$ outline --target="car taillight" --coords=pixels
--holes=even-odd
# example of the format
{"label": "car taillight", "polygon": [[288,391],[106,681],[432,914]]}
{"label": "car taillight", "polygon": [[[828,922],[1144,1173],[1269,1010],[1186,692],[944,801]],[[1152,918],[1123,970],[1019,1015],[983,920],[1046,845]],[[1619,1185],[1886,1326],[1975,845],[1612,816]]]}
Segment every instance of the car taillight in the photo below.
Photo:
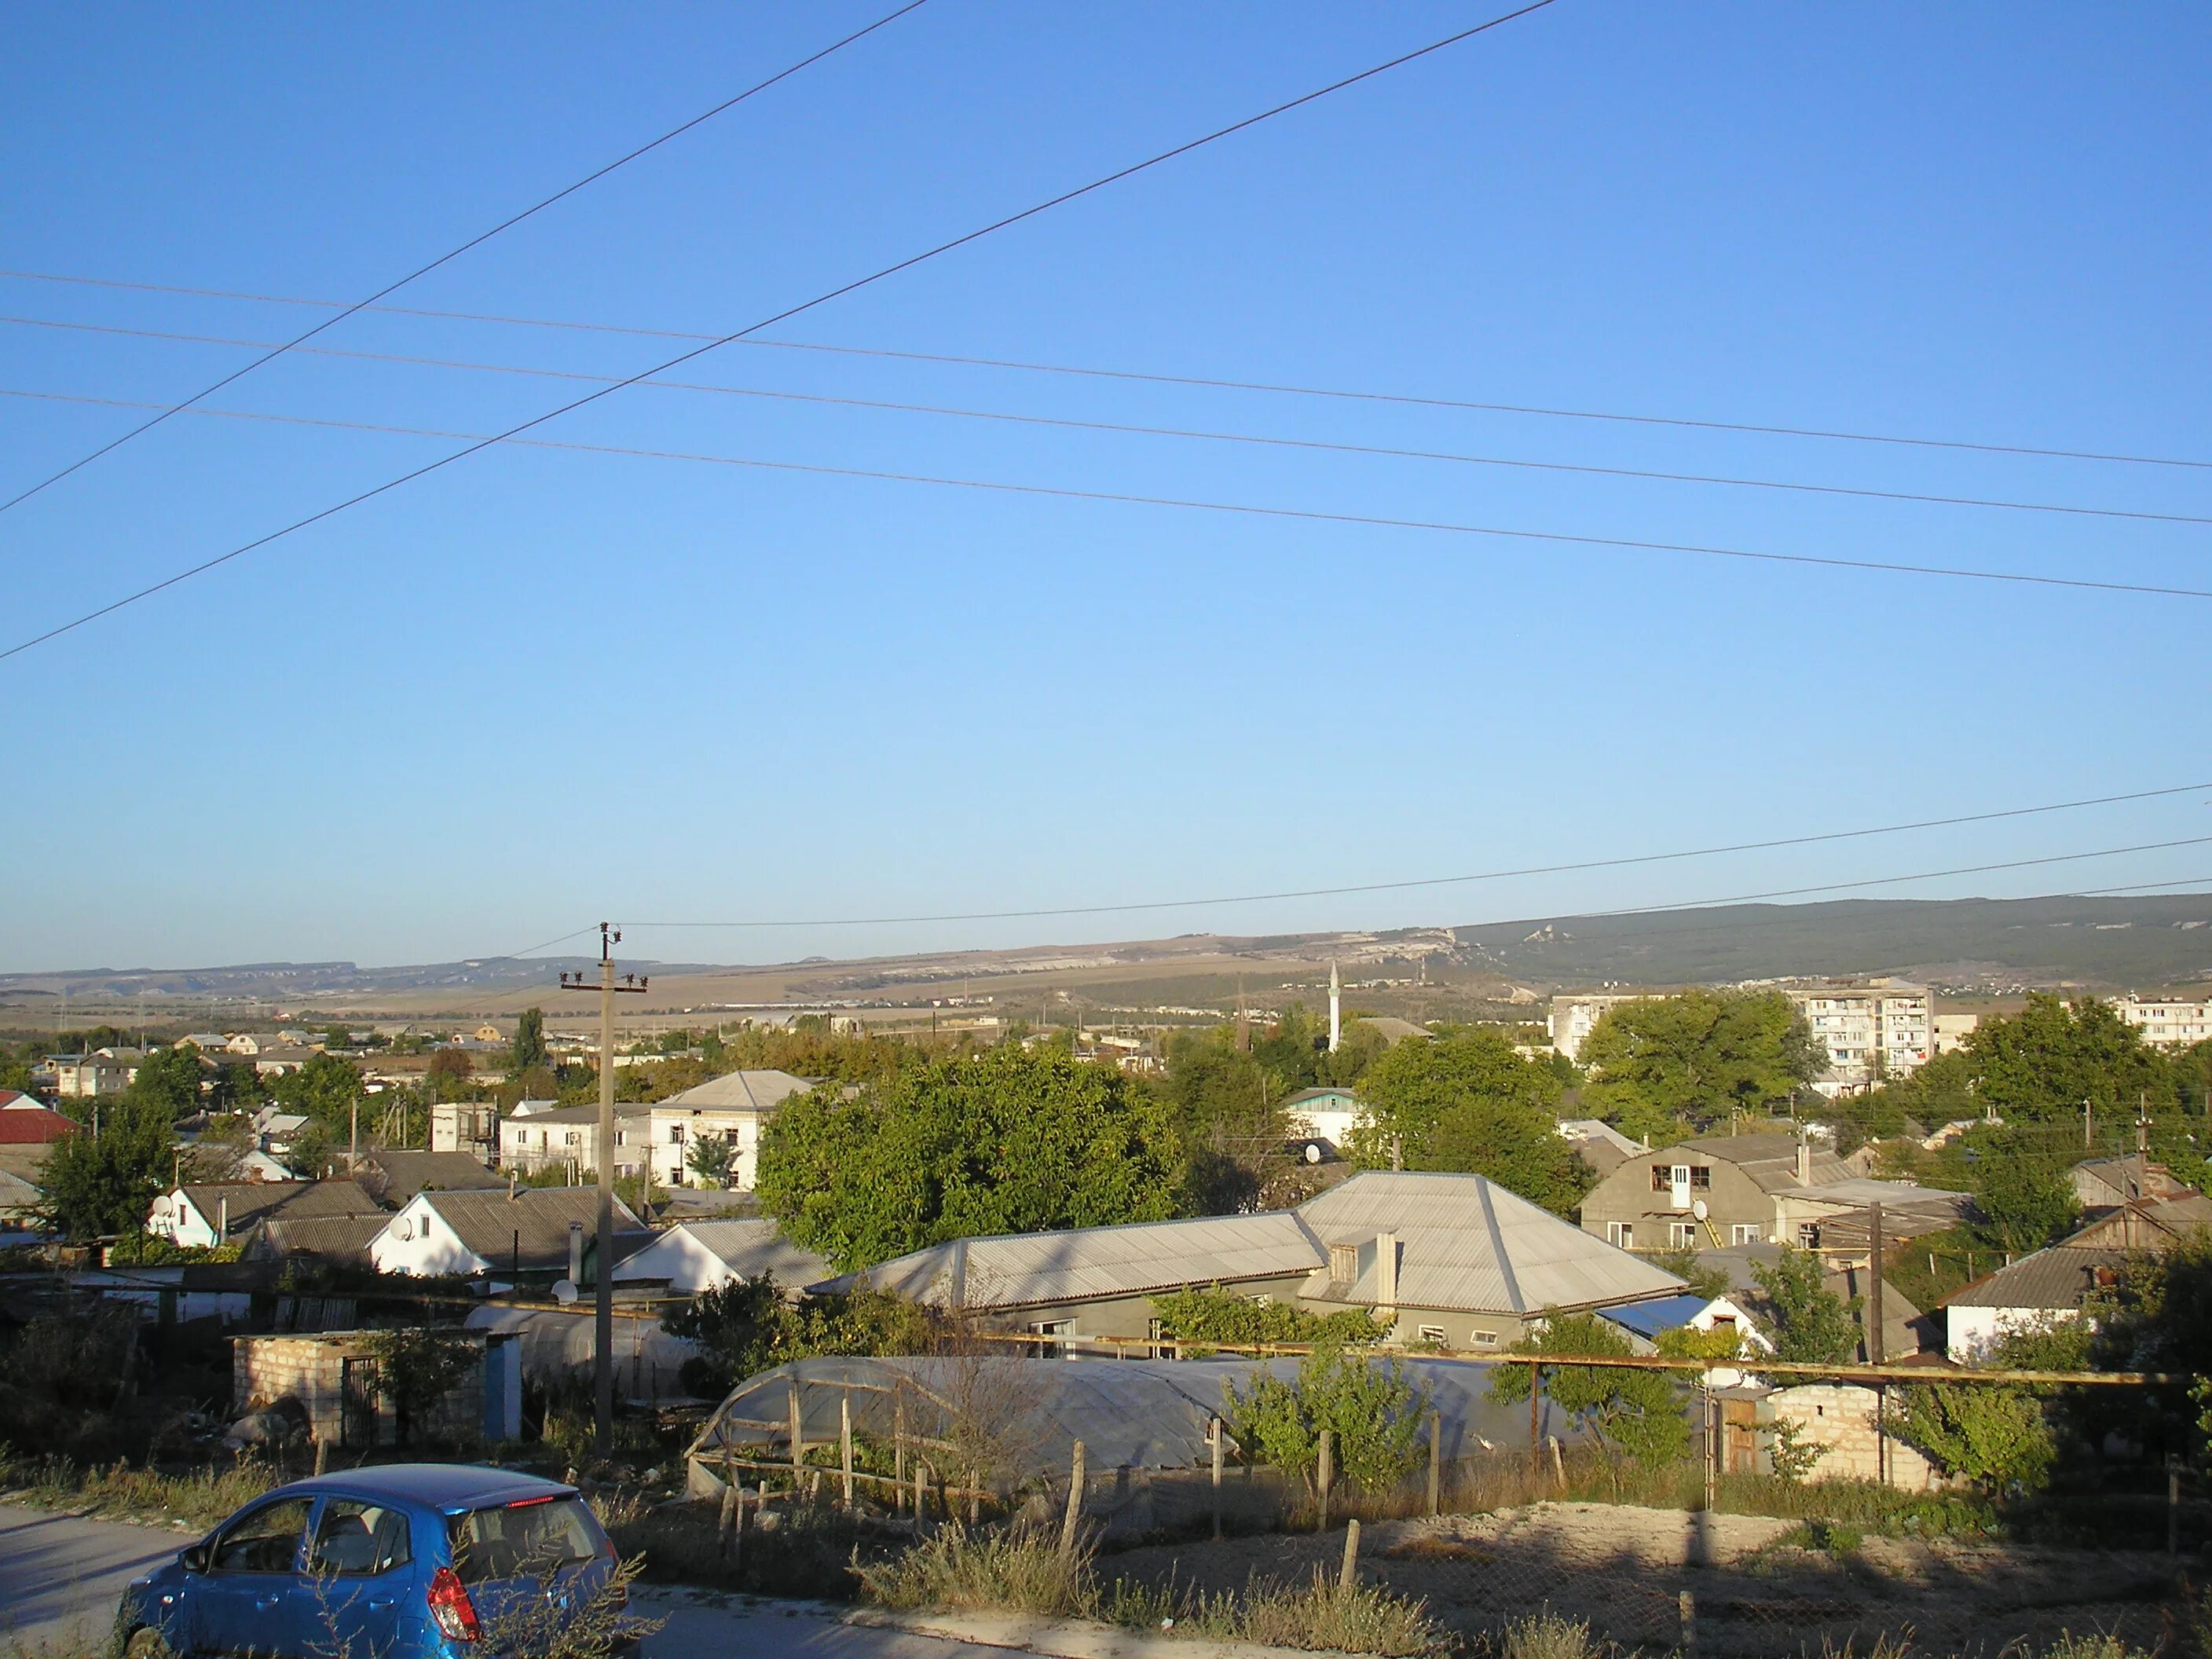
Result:
{"label": "car taillight", "polygon": [[465,1642],[476,1642],[482,1634],[478,1617],[465,1585],[452,1567],[441,1567],[434,1574],[428,1592],[428,1607],[441,1631],[449,1638]]}

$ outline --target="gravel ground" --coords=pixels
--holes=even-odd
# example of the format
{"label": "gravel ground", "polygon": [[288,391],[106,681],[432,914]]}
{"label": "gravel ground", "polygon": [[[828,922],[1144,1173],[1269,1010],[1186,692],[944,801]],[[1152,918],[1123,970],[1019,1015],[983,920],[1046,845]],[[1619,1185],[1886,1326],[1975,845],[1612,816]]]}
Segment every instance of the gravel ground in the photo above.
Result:
{"label": "gravel ground", "polygon": [[[1995,1656],[2009,1644],[2043,1648],[2064,1631],[2111,1632],[2148,1650],[2166,1635],[2176,1565],[2162,1554],[1869,1538],[1857,1549],[1835,1555],[1778,1543],[1794,1523],[1765,1517],[1698,1514],[1603,1504],[1548,1503],[1491,1514],[1378,1523],[1364,1529],[1362,1572],[1402,1593],[1425,1598],[1439,1621],[1469,1638],[1494,1632],[1505,1622],[1546,1607],[1590,1624],[1594,1635],[1625,1648],[1667,1652],[1681,1645],[1680,1594],[1692,1595],[1699,1653],[1710,1656],[1870,1655],[1879,1640],[1908,1641],[1920,1655]],[[1102,1560],[1101,1574],[1222,1590],[1240,1588],[1252,1577],[1302,1583],[1317,1569],[1334,1574],[1346,1539],[1340,1528],[1326,1534],[1264,1535],[1137,1549]]]}

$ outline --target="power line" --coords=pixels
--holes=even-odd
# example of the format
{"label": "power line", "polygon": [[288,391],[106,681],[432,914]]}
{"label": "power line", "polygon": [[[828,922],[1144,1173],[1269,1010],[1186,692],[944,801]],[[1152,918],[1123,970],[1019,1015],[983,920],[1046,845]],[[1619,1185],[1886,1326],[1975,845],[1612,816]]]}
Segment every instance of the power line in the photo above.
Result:
{"label": "power line", "polygon": [[1195,150],[1546,8],[1554,0],[1532,0],[1529,3],[1164,150],[863,276],[578,398],[368,489],[0,651],[3,661],[483,450],[744,337],[795,317]]}
{"label": "power line", "polygon": [[[741,343],[758,348],[1198,388],[1468,411],[2001,455],[2212,471],[2212,459],[2014,444],[1517,404],[1131,370],[1012,359],[776,339],[747,338]],[[720,337],[702,332],[482,313],[380,306],[366,308],[398,316],[656,339],[706,341]],[[307,307],[333,307],[345,302],[305,297],[2,269],[1,278]]]}
{"label": "power line", "polygon": [[[758,458],[515,436],[550,415],[498,434],[483,435],[439,428],[200,408],[192,414],[289,425],[471,441],[462,450],[313,517],[0,653],[3,659],[305,526],[495,443],[580,453],[714,465],[794,473],[1373,528],[1395,529],[1629,550],[1662,552],[1757,562],[2162,597],[2212,599],[2210,590],[1987,569],[1869,560],[1300,508],[776,460]],[[131,407],[151,406],[127,401],[0,387],[0,397]]]}
{"label": "power line", "polygon": [[813,921],[638,921],[632,926],[745,928],[884,925],[1035,919],[1212,907],[1405,890],[1585,872],[1791,848],[1984,823],[2173,796],[2212,788],[2212,784],[2192,784],[1965,815],[1696,848],[1498,870],[1462,875],[1180,899],[994,911],[842,918]]}
{"label": "power line", "polygon": [[926,0],[908,0],[906,4],[856,32],[782,70],[506,219],[382,288],[362,301],[350,304],[293,339],[276,345],[170,409],[166,410],[0,504],[1,514],[166,421],[170,416],[197,403],[368,307],[669,142],[872,33],[926,3]]}
{"label": "power line", "polygon": [[[1680,472],[1297,438],[1277,435],[1041,416],[1023,413],[651,378],[638,384],[685,392],[1107,434],[1157,437],[1577,475],[1860,498],[1878,501],[2191,525],[2212,525],[2212,516],[2082,505],[1943,495],[1775,479]],[[295,345],[289,349],[338,359],[612,385],[621,377],[583,372],[394,353]],[[0,325],[252,349],[269,343],[222,337],[0,314]]]}

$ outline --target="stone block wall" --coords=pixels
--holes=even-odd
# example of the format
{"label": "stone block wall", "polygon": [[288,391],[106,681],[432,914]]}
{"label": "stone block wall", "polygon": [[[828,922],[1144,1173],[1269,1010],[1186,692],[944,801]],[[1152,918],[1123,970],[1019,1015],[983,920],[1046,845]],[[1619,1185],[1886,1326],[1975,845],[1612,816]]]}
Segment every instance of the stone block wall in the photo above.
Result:
{"label": "stone block wall", "polygon": [[1882,1481],[1905,1491],[1926,1491],[1946,1486],[1946,1480],[1921,1454],[1892,1435],[1883,1437],[1878,1426],[1878,1395],[1872,1389],[1853,1384],[1812,1384],[1777,1390],[1768,1402],[1776,1420],[1796,1424],[1802,1445],[1822,1447],[1822,1455],[1807,1476],[1809,1480],[1850,1479]]}

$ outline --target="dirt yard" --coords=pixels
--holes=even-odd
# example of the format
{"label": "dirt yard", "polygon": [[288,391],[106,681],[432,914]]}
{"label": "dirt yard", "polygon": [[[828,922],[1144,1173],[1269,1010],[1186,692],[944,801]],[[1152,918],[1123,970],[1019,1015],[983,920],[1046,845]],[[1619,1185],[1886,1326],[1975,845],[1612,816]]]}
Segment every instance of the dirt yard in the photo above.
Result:
{"label": "dirt yard", "polygon": [[[1472,1638],[1544,1607],[1591,1625],[1593,1635],[1626,1648],[1668,1652],[1683,1645],[1680,1595],[1691,1594],[1698,1653],[1715,1656],[1870,1654],[1880,1639],[1908,1640],[1918,1655],[1993,1656],[2021,1640],[2039,1650],[2062,1632],[2111,1632],[2148,1650],[2166,1635],[2178,1565],[2161,1554],[1868,1537],[1857,1547],[1832,1553],[1778,1543],[1792,1522],[1601,1504],[1547,1503],[1492,1514],[1377,1523],[1365,1529],[1361,1551],[1362,1574],[1428,1601],[1440,1622]],[[1323,1535],[1263,1535],[1136,1549],[1102,1559],[1101,1576],[1194,1585],[1209,1592],[1240,1588],[1252,1577],[1302,1583],[1317,1569],[1336,1572],[1346,1540],[1341,1528]]]}

